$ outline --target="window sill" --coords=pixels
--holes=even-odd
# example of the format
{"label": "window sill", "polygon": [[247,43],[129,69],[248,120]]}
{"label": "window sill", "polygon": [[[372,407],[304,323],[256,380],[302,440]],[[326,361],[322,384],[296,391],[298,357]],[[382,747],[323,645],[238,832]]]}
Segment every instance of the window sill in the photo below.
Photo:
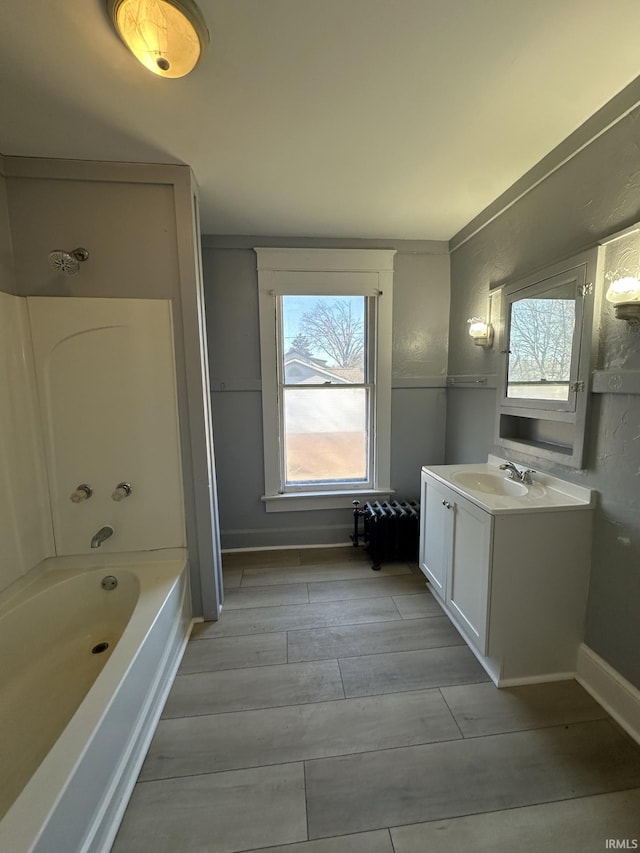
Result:
{"label": "window sill", "polygon": [[395,492],[392,488],[386,489],[376,489],[365,491],[359,491],[303,492],[262,496],[261,500],[265,503],[266,512],[280,512],[333,509],[353,509],[352,500],[359,500],[362,504],[372,499],[385,499]]}

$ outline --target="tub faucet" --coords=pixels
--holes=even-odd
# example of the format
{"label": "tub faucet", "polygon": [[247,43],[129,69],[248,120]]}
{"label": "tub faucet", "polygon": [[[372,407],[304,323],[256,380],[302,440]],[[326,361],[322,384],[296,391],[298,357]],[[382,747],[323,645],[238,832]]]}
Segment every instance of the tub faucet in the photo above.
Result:
{"label": "tub faucet", "polygon": [[114,528],[109,525],[101,527],[93,537],[91,541],[91,548],[97,548],[107,539],[114,534]]}

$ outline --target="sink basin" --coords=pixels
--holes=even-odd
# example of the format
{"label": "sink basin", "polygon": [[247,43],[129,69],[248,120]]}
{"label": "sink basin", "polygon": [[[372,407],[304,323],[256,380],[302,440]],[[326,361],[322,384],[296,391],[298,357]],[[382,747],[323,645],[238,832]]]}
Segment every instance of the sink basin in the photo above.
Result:
{"label": "sink basin", "polygon": [[528,488],[523,484],[510,479],[500,474],[487,473],[483,472],[464,471],[453,474],[451,479],[461,486],[473,491],[496,495],[511,496],[522,496],[528,494]]}
{"label": "sink basin", "polygon": [[530,485],[506,477],[506,471],[499,469],[506,461],[490,454],[486,463],[472,463],[422,467],[422,473],[426,479],[430,477],[459,492],[483,510],[495,515],[582,509],[591,510],[595,505],[595,493],[591,490],[542,472],[530,472],[534,478]]}

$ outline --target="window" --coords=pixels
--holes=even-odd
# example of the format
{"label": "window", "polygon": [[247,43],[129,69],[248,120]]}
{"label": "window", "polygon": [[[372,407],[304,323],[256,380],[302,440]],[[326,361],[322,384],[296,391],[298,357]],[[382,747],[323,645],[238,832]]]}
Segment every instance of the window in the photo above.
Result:
{"label": "window", "polygon": [[265,470],[265,500],[267,511],[347,507],[354,496],[389,495],[391,332],[393,250],[305,250],[256,248],[258,259]]}
{"label": "window", "polygon": [[514,300],[511,304],[507,397],[542,400],[569,400],[576,308],[575,287],[571,284],[555,288],[536,297]]}

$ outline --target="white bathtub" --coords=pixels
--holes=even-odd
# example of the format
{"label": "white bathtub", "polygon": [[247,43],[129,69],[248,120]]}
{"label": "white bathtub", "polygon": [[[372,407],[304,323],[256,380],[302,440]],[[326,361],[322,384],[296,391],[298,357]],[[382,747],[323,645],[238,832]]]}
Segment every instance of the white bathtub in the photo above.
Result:
{"label": "white bathtub", "polygon": [[[0,837],[0,850],[15,853],[96,853],[109,850],[188,638],[191,620],[186,552],[183,548],[148,552],[49,559],[0,596]],[[109,574],[119,581],[114,590],[104,590],[100,581]]]}

